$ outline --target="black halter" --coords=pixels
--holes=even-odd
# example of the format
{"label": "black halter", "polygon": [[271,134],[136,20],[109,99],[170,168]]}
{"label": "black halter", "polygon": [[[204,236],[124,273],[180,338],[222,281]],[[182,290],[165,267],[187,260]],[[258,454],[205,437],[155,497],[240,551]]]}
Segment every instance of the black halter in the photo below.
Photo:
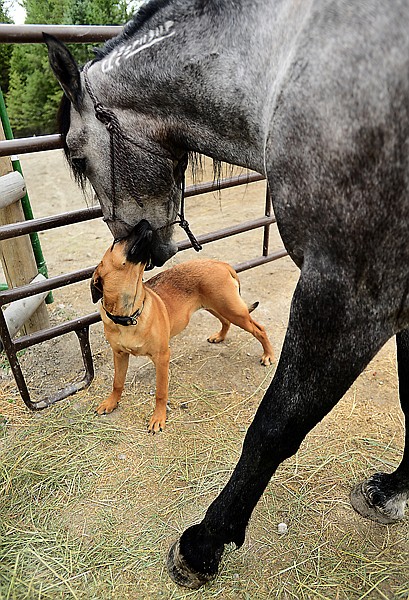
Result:
{"label": "black halter", "polygon": [[[88,70],[92,63],[92,61],[84,66],[83,70],[85,87],[90,97],[94,107],[95,116],[100,122],[104,124],[110,136],[110,170],[112,202],[112,219],[115,220],[116,192],[116,174],[118,171],[121,181],[126,183],[130,180],[130,189],[128,188],[132,195],[137,186],[134,181],[133,176],[132,169],[126,169],[127,157],[127,152],[124,146],[123,140],[129,142],[143,151],[174,162],[175,157],[165,151],[160,152],[152,148],[135,141],[124,133],[119,122],[118,118],[115,113],[100,103],[92,89],[88,76]],[[181,204],[180,213],[178,213],[179,220],[174,221],[158,229],[162,229],[171,225],[178,224],[184,230],[190,241],[194,249],[198,252],[202,247],[190,229],[189,223],[185,218],[184,212],[185,194],[185,175],[183,174],[181,182]],[[136,201],[141,208],[143,208],[143,204],[141,200],[136,197]]]}

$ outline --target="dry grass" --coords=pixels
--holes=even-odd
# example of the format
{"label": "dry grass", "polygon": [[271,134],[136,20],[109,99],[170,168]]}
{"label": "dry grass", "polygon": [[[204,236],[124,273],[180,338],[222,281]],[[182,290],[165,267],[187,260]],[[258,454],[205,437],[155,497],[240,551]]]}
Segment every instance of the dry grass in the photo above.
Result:
{"label": "dry grass", "polygon": [[[393,411],[362,405],[354,389],[306,439],[296,457],[284,463],[256,509],[242,550],[227,549],[218,579],[201,591],[191,592],[176,588],[167,576],[164,563],[168,547],[186,526],[200,519],[208,505],[222,487],[239,456],[243,435],[272,373],[262,372],[254,385],[256,393],[245,395],[227,389],[218,391],[178,378],[173,378],[173,407],[165,434],[149,438],[144,427],[151,402],[140,405],[126,401],[110,418],[96,418],[91,409],[96,397],[105,393],[106,383],[97,379],[88,393],[38,414],[28,414],[11,390],[4,389],[0,402],[1,425],[0,536],[0,599],[150,599],[221,598],[225,599],[302,598],[361,600],[365,598],[407,599],[409,595],[408,521],[389,527],[377,526],[356,516],[347,501],[352,483],[377,469],[392,469],[400,459],[403,432]],[[288,535],[279,536],[276,525],[282,521],[288,523]],[[400,431],[394,438],[389,432]]]}
{"label": "dry grass", "polygon": [[[92,409],[106,395],[112,379],[112,361],[101,334],[93,346],[97,377],[88,392],[35,415],[25,409],[9,376],[1,378],[0,388],[0,600],[200,600],[319,599],[336,600],[409,599],[409,519],[391,527],[379,526],[358,517],[348,503],[350,486],[377,470],[392,470],[400,460],[403,443],[403,418],[397,407],[394,353],[371,367],[337,407],[307,438],[296,456],[282,464],[251,518],[244,546],[239,551],[227,548],[217,580],[196,593],[177,588],[166,575],[165,560],[169,546],[188,525],[198,521],[225,483],[240,454],[243,437],[271,375],[256,364],[260,348],[236,330],[223,346],[206,345],[205,340],[214,327],[198,312],[187,337],[179,336],[173,353],[171,387],[172,410],[166,432],[153,438],[146,435],[146,422],[152,408],[153,369],[142,362],[132,366],[122,406],[107,418],[96,418]],[[285,259],[241,275],[245,301],[261,300],[256,317],[267,327],[275,350],[280,349],[285,332],[289,302],[299,273],[291,261]],[[69,179],[60,151],[22,157],[25,178],[29,181],[30,197],[37,216],[84,207],[82,196]],[[188,205],[188,217],[194,233],[202,233],[261,216],[264,205],[264,184],[253,184],[239,190],[226,190],[221,197],[210,195]],[[93,222],[66,229],[66,243],[61,244],[61,230],[50,231],[41,238],[51,275],[97,263],[111,239],[104,225]],[[29,386],[38,396],[60,385],[59,375],[76,377],[78,345],[66,336],[49,346],[43,344],[26,352]],[[258,231],[205,246],[202,256],[236,262],[258,255],[262,243]],[[55,291],[54,318],[71,317],[93,311],[86,283]],[[271,230],[271,251],[283,246],[275,229]],[[280,537],[276,525],[285,520],[289,534]]]}

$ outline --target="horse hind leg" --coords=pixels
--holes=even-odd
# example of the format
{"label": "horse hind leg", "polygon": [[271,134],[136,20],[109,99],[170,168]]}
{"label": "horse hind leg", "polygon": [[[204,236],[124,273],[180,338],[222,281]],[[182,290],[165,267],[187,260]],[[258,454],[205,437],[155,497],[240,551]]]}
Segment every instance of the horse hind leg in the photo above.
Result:
{"label": "horse hind leg", "polygon": [[409,330],[404,330],[396,335],[398,373],[399,383],[399,393],[402,410],[405,415],[406,423],[405,446],[401,462],[393,473],[376,473],[368,479],[354,487],[350,497],[353,508],[361,515],[382,524],[391,524],[403,518],[406,504],[409,499]]}

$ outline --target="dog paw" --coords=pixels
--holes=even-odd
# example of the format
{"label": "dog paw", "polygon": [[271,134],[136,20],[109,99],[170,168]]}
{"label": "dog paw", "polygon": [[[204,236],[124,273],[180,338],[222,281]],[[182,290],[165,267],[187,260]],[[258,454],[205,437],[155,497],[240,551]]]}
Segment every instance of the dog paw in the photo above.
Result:
{"label": "dog paw", "polygon": [[264,366],[268,366],[273,365],[275,361],[275,357],[270,355],[263,354],[263,355],[260,360],[260,363]]}
{"label": "dog paw", "polygon": [[224,341],[225,338],[220,335],[220,333],[216,333],[216,334],[210,336],[207,340],[210,343],[219,343],[223,341]]}
{"label": "dog paw", "polygon": [[151,418],[147,427],[148,433],[150,433],[154,435],[156,433],[162,432],[165,427],[166,417],[165,418],[161,418],[156,415],[154,413]]}
{"label": "dog paw", "polygon": [[95,411],[98,415],[102,415],[111,413],[118,405],[118,403],[114,403],[110,402],[107,400],[105,400],[97,407]]}

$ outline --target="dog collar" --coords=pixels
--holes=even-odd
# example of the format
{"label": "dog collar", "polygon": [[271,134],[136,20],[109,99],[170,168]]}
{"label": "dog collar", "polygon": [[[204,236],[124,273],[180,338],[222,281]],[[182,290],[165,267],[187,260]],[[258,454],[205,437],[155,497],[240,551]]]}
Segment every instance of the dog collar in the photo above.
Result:
{"label": "dog collar", "polygon": [[141,307],[135,311],[132,315],[128,316],[120,316],[114,315],[108,312],[102,303],[102,305],[108,318],[116,324],[124,326],[137,325],[138,321],[138,318],[141,314],[145,303],[142,303]]}

